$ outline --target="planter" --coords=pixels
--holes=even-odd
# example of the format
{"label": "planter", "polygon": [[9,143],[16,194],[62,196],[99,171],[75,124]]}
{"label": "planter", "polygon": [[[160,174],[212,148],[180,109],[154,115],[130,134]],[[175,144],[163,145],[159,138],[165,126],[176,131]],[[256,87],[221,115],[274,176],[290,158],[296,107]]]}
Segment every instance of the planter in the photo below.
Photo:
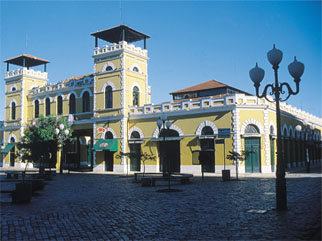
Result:
{"label": "planter", "polygon": [[222,180],[225,181],[230,181],[230,170],[222,170]]}
{"label": "planter", "polygon": [[12,197],[12,203],[16,204],[29,203],[30,203],[32,196],[32,184],[30,183],[17,183],[16,186],[16,190],[13,192]]}

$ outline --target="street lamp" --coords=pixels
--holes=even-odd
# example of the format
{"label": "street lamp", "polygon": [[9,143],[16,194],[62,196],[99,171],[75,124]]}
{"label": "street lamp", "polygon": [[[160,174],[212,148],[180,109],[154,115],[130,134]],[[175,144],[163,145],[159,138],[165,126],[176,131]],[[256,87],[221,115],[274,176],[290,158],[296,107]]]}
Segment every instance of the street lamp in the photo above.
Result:
{"label": "street lamp", "polygon": [[60,160],[60,174],[64,173],[63,172],[62,163],[62,158],[63,144],[64,142],[67,138],[69,134],[69,130],[65,128],[64,124],[60,123],[62,124],[59,124],[58,128],[55,129],[57,130],[55,130],[57,138],[60,140],[61,157]]}
{"label": "street lamp", "polygon": [[[165,146],[165,141],[166,133],[164,133],[163,136],[163,145],[162,160],[163,168],[162,170],[164,178],[167,174],[168,180],[168,188],[170,191],[170,179],[171,175],[170,168],[169,169],[170,165],[168,158],[166,161],[166,169],[165,166],[166,153]],[[156,121],[159,131],[159,137],[161,133],[161,129],[167,130],[167,132],[168,132],[172,124],[169,120],[166,123],[167,117],[164,113],[163,113],[157,121],[157,123]]]}
{"label": "street lamp", "polygon": [[[264,77],[264,70],[258,67],[258,64],[252,69],[249,72],[250,77],[253,82],[256,89],[256,96],[259,98],[264,98],[270,102],[274,102],[267,96],[268,89],[271,88],[270,95],[273,95],[274,99],[276,103],[276,111],[277,133],[277,159],[276,182],[276,209],[280,211],[287,210],[287,196],[286,189],[285,168],[285,164],[282,155],[281,129],[280,106],[280,101],[285,101],[292,95],[298,94],[299,90],[300,77],[301,77],[304,71],[304,64],[297,61],[295,56],[293,63],[289,64],[288,69],[290,74],[294,79],[296,85],[296,89],[294,92],[288,83],[279,83],[278,78],[278,73],[279,63],[281,62],[283,55],[282,51],[276,49],[274,43],[273,49],[268,52],[267,57],[273,68],[275,76],[275,84],[270,84],[266,85],[264,89],[262,94],[259,94],[259,90],[260,84]],[[283,90],[283,86],[287,89],[286,98],[283,99],[280,95],[284,94],[286,90]]]}

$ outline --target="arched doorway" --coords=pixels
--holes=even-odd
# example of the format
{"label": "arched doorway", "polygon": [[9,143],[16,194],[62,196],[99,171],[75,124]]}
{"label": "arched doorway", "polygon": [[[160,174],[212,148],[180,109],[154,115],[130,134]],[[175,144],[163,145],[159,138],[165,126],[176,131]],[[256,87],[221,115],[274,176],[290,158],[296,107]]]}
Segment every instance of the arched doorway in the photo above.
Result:
{"label": "arched doorway", "polygon": [[[141,163],[140,164],[141,157],[140,159],[141,151],[141,144],[137,143],[132,143],[128,146],[130,146],[130,151],[131,155],[130,158],[130,171],[140,171]],[[131,140],[136,139],[140,139],[140,135],[137,131],[133,131],[131,134],[130,138]]]}
{"label": "arched doorway", "polygon": [[213,137],[214,133],[212,128],[208,126],[204,126],[201,132],[200,141],[201,152],[200,155],[202,156],[201,160],[202,172],[215,172],[215,164],[214,145],[214,139]]}
{"label": "arched doorway", "polygon": [[[10,166],[13,166],[14,168],[15,164],[15,147],[14,145],[10,151]],[[10,140],[11,143],[15,143],[15,140],[12,136]]]}
{"label": "arched doorway", "polygon": [[[159,143],[160,153],[160,170],[161,172],[166,171],[173,172],[180,172],[180,140],[174,137],[179,137],[179,133],[177,131],[170,129],[162,129],[160,134],[159,135],[160,138],[162,138]],[[163,137],[166,137],[164,142]]]}
{"label": "arched doorway", "polygon": [[246,153],[249,153],[246,155],[245,166],[245,171],[248,173],[257,173],[261,172],[260,157],[260,134],[259,129],[254,125],[250,124],[246,126],[245,133],[246,138],[245,139],[245,149]]}
{"label": "arched doorway", "polygon": [[[114,152],[113,152],[109,150],[105,150],[104,152],[105,166],[105,171],[113,171],[114,163]],[[113,139],[113,135],[112,132],[108,131],[105,134],[105,139]]]}

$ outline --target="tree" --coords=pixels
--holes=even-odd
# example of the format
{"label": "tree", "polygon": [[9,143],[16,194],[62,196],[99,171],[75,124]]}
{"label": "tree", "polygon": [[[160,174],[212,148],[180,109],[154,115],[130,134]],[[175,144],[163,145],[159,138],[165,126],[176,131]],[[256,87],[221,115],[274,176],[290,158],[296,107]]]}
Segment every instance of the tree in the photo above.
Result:
{"label": "tree", "polygon": [[251,152],[247,151],[242,151],[242,154],[237,153],[239,152],[229,151],[230,154],[226,155],[227,159],[232,160],[236,166],[236,178],[238,181],[238,171],[239,161],[244,161],[249,153]]}
{"label": "tree", "polygon": [[58,139],[56,133],[56,129],[63,123],[70,132],[66,136],[67,141],[72,139],[72,132],[71,128],[67,124],[67,120],[65,117],[57,118],[50,116],[45,117],[41,116],[39,118],[34,120],[31,124],[26,127],[24,131],[24,135],[18,145],[19,154],[23,161],[27,161],[26,168],[27,168],[29,162],[39,163],[39,173],[42,174],[43,169],[46,162],[51,166],[56,163],[57,144],[61,142]]}

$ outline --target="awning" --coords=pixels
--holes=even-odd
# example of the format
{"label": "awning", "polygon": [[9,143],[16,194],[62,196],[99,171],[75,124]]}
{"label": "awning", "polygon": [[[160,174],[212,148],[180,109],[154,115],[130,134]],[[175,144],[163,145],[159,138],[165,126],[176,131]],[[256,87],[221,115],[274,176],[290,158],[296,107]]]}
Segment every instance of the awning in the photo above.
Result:
{"label": "awning", "polygon": [[12,143],[9,143],[11,144],[7,144],[3,150],[1,150],[1,153],[5,153],[5,154],[9,152],[14,146],[16,144]]}
{"label": "awning", "polygon": [[118,141],[113,139],[101,139],[103,140],[98,140],[93,147],[92,150],[101,151],[101,150],[118,151]]}
{"label": "awning", "polygon": [[151,141],[156,141],[154,142],[162,141],[160,142],[165,141],[174,141],[181,140],[184,138],[179,136],[177,137],[168,137],[162,138],[164,137],[155,138],[151,138]]}

